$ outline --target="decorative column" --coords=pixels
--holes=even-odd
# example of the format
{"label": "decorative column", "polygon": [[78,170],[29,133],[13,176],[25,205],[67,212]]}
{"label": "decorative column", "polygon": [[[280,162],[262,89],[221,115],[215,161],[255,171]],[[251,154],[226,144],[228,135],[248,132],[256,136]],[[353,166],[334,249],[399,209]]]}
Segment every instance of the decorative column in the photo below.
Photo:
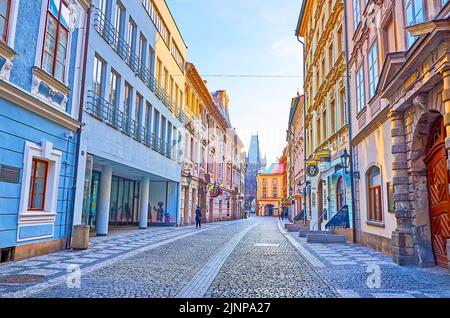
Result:
{"label": "decorative column", "polygon": [[97,217],[96,224],[97,236],[106,236],[108,233],[109,213],[110,207],[111,185],[112,177],[112,167],[108,166],[103,166],[100,179],[100,186],[99,191]]}
{"label": "decorative column", "polygon": [[148,221],[149,193],[149,181],[150,183],[148,176],[141,181],[140,202],[140,217],[139,228],[142,229],[146,229],[148,226]]}
{"label": "decorative column", "polygon": [[415,258],[413,236],[411,217],[411,209],[409,199],[409,183],[406,138],[404,120],[404,116],[403,112],[397,111],[390,112],[390,118],[392,122],[391,137],[392,135],[392,152],[394,159],[392,164],[393,174],[395,213],[397,224],[397,228],[392,234],[393,259],[397,264],[402,265],[415,264]]}

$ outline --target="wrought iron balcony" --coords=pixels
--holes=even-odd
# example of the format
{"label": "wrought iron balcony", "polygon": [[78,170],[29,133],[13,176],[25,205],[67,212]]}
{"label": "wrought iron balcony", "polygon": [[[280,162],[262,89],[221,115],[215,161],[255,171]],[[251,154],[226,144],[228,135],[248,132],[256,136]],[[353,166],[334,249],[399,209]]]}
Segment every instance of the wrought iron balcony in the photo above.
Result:
{"label": "wrought iron balcony", "polygon": [[158,82],[153,75],[151,71],[142,60],[135,52],[114,26],[106,17],[100,9],[95,8],[94,13],[94,26],[98,33],[130,68],[146,85],[155,95],[174,115],[183,125],[185,117],[182,110],[177,106],[171,97],[167,94],[162,86]]}
{"label": "wrought iron balcony", "polygon": [[175,161],[177,160],[177,155],[170,145],[154,134],[145,127],[141,125],[108,101],[102,98],[93,91],[88,91],[87,104],[85,110],[94,117],[137,141],[166,157]]}

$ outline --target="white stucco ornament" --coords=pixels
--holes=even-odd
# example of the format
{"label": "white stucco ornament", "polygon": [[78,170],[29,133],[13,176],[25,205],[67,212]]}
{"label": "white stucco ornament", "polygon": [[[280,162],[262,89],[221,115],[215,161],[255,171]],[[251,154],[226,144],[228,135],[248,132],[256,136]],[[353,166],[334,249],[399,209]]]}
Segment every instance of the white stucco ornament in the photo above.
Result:
{"label": "white stucco ornament", "polygon": [[8,60],[7,59],[1,70],[0,71],[0,77],[6,80],[9,80],[10,75],[13,65],[12,61]]}

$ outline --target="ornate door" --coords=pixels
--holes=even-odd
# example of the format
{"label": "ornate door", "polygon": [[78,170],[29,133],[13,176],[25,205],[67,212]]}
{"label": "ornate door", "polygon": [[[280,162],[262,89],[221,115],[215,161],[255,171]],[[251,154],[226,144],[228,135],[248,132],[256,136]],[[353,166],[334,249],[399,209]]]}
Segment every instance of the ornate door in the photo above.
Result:
{"label": "ornate door", "polygon": [[446,242],[450,237],[450,206],[449,202],[450,198],[449,193],[449,177],[446,164],[447,157],[445,147],[445,131],[442,118],[439,118],[432,129],[429,140],[425,162],[427,166],[427,174],[429,201],[430,216],[432,236],[432,243],[436,261],[439,266],[448,267],[448,261],[446,253]]}

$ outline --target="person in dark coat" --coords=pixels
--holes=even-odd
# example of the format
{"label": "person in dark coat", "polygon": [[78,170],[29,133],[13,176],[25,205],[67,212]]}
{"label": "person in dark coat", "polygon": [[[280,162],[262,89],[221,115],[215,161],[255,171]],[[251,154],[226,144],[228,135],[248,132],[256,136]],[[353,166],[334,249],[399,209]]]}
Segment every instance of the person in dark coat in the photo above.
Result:
{"label": "person in dark coat", "polygon": [[199,206],[198,205],[195,211],[196,228],[201,228],[202,215],[201,210]]}

